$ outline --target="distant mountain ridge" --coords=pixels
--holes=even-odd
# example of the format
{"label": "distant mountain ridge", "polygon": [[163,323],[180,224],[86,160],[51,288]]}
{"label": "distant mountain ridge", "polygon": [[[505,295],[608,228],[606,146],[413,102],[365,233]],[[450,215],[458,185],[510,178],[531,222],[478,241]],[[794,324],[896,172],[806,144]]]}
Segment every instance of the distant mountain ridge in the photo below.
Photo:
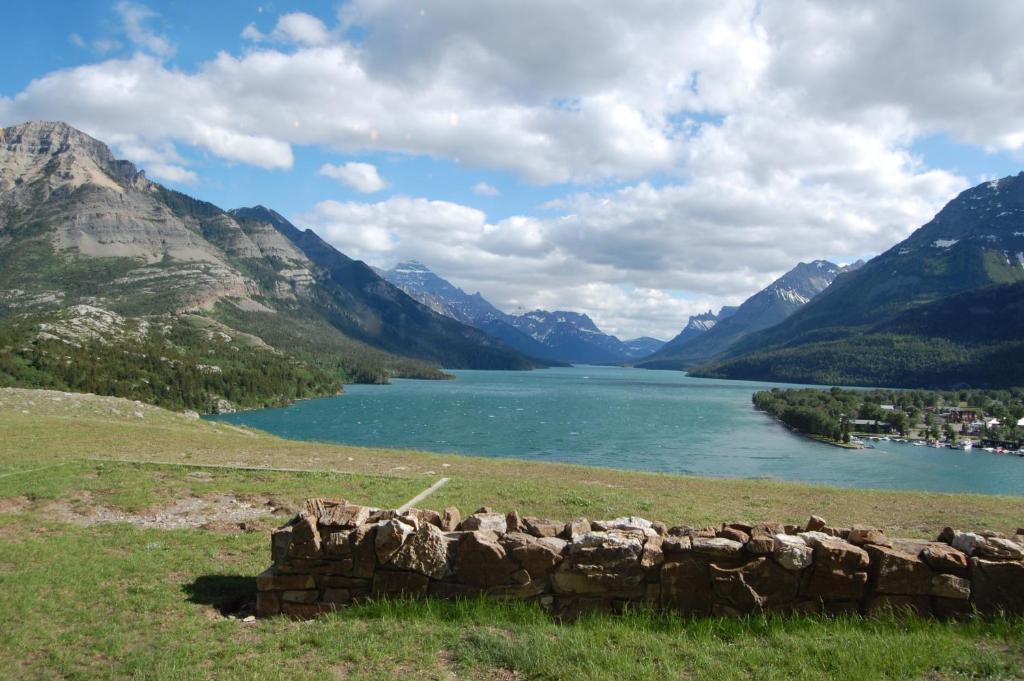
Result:
{"label": "distant mountain ridge", "polygon": [[484,331],[528,356],[548,361],[570,363],[614,364],[648,355],[662,345],[661,340],[645,337],[623,341],[602,332],[586,314],[566,311],[535,310],[517,315],[505,314],[477,293],[469,294],[439,276],[420,262],[402,262],[390,270],[381,272],[385,278],[422,303],[438,311]]}
{"label": "distant mountain ridge", "polygon": [[838,278],[828,290],[778,325],[753,334],[733,346],[716,361],[693,369],[698,375],[906,387],[940,387],[957,386],[992,387],[1024,384],[1024,344],[1013,335],[1019,324],[1003,317],[1024,312],[1024,177],[1023,173],[971,187],[953,199],[929,222],[852,274]]}
{"label": "distant mountain ridge", "polygon": [[[479,330],[428,309],[375,274],[367,265],[344,256],[309,230],[299,230],[274,211],[260,207],[226,211],[150,181],[129,162],[116,160],[106,145],[63,123],[32,122],[0,130],[0,323],[36,319],[43,323],[58,312],[86,307],[116,313],[135,326],[136,320],[167,319],[171,324],[201,318],[217,321],[229,336],[252,334],[278,353],[344,380],[383,381],[390,375],[441,376],[440,367],[525,369],[539,365]],[[159,325],[147,322],[148,333],[156,333]]]}
{"label": "distant mountain ridge", "polygon": [[683,369],[721,354],[734,344],[751,334],[778,324],[830,286],[837,276],[861,267],[861,262],[848,266],[840,266],[824,260],[816,260],[809,263],[801,263],[735,308],[723,308],[717,315],[710,312],[691,317],[683,331],[655,353],[636,365],[644,368]]}

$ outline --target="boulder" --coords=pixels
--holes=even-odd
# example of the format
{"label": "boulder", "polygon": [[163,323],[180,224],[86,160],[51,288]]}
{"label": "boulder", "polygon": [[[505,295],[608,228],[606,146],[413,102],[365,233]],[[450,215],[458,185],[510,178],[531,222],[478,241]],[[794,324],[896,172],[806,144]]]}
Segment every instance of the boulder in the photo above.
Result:
{"label": "boulder", "polygon": [[1010,614],[1024,614],[1024,562],[1014,561],[993,561],[972,557],[970,561],[970,578],[972,589],[972,601],[977,609],[984,614],[995,614],[1001,611]]}
{"label": "boulder", "polygon": [[355,578],[368,579],[372,578],[376,569],[376,545],[375,541],[377,529],[377,525],[362,525],[354,530],[347,536],[351,550],[352,562],[350,576]]}
{"label": "boulder", "polygon": [[814,551],[802,537],[785,534],[776,534],[773,538],[774,543],[772,553],[773,558],[779,565],[788,570],[795,571],[801,570],[811,565],[814,558]]}
{"label": "boulder", "polygon": [[664,537],[668,535],[668,527],[666,523],[659,521],[652,521],[651,529],[655,531],[659,536]]}
{"label": "boulder", "polygon": [[378,524],[375,539],[377,559],[381,564],[387,564],[394,554],[398,552],[405,542],[405,540],[415,532],[414,528],[409,524],[405,523],[401,518],[395,518]]}
{"label": "boulder", "polygon": [[478,512],[469,516],[463,520],[460,526],[460,530],[469,532],[480,531],[488,531],[500,534],[505,533],[507,526],[507,521],[505,516],[499,513],[482,512]]}
{"label": "boulder", "polygon": [[566,526],[565,523],[556,521],[531,517],[527,517],[523,519],[526,532],[538,538],[545,537],[559,537],[564,531]]}
{"label": "boulder", "polygon": [[292,527],[292,534],[288,552],[289,558],[301,558],[310,559],[320,557],[321,539],[317,524],[316,517],[311,515],[301,515]]}
{"label": "boulder", "polygon": [[461,581],[474,586],[487,587],[509,584],[513,573],[520,569],[499,543],[481,532],[471,531],[461,535],[457,546],[455,563],[456,573]]}
{"label": "boulder", "polygon": [[992,536],[993,537],[985,537],[986,541],[977,548],[977,555],[982,558],[992,560],[1004,560],[1017,561],[1024,560],[1024,548],[1013,541],[1004,538]]}
{"label": "boulder", "polygon": [[722,568],[712,564],[709,568],[715,604],[724,605],[738,613],[747,613],[765,608],[788,606],[796,602],[800,581],[798,573],[787,570],[767,558],[761,557],[741,567],[735,568]]}
{"label": "boulder", "polygon": [[855,525],[850,530],[847,536],[847,541],[857,546],[874,545],[891,547],[892,543],[886,536],[883,531],[877,528],[859,525]]}
{"label": "boulder", "polygon": [[826,601],[833,600],[855,600],[861,598],[868,576],[866,570],[869,563],[868,554],[862,549],[837,538],[820,539],[812,537],[808,542],[814,550],[814,563],[805,587],[805,595]]}
{"label": "boulder", "polygon": [[392,554],[388,560],[382,561],[387,567],[415,572],[437,579],[441,579],[450,573],[450,559],[448,543],[443,532],[432,523],[424,523]]}
{"label": "boulder", "polygon": [[963,576],[967,574],[968,563],[966,554],[946,544],[935,542],[924,547],[921,552],[921,557],[936,573],[946,573]]}
{"label": "boulder", "polygon": [[932,577],[930,594],[934,596],[943,598],[961,600],[968,600],[970,597],[971,587],[971,583],[969,579],[950,574],[937,574]]}
{"label": "boulder", "polygon": [[870,570],[873,587],[878,593],[908,595],[927,595],[931,593],[933,572],[918,555],[901,551],[887,546],[869,544],[865,546],[870,558]]}
{"label": "boulder", "polygon": [[461,522],[461,515],[458,508],[454,507],[447,507],[442,518],[441,529],[446,532],[452,532],[457,530],[459,525]]}
{"label": "boulder", "polygon": [[443,520],[441,515],[435,511],[427,509],[411,509],[405,514],[416,518],[419,524],[431,524],[438,528],[443,530]]}

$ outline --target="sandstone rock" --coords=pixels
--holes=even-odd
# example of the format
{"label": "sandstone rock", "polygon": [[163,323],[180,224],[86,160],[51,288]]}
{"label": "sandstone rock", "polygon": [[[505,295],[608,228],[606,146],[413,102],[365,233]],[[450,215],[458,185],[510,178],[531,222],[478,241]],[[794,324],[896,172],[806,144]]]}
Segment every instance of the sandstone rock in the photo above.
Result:
{"label": "sandstone rock", "polygon": [[818,531],[799,532],[794,536],[797,536],[804,540],[807,544],[813,546],[813,542],[821,540],[834,539],[833,535]]}
{"label": "sandstone rock", "polygon": [[591,531],[591,524],[587,519],[581,517],[573,520],[566,524],[561,537],[569,541],[573,541],[578,537],[583,535]]}
{"label": "sandstone rock", "polygon": [[668,527],[666,523],[659,521],[652,521],[651,527],[659,536],[664,537],[668,535]]}
{"label": "sandstone rock", "polygon": [[292,528],[292,535],[287,556],[293,558],[315,558],[320,556],[321,537],[319,533],[315,516],[306,515],[299,518]]}
{"label": "sandstone rock", "polygon": [[921,550],[921,559],[938,573],[948,573],[962,576],[967,574],[968,563],[966,555],[957,549],[942,543],[932,543]]}
{"label": "sandstone rock", "polygon": [[890,547],[870,544],[865,547],[870,557],[871,576],[874,588],[878,593],[908,595],[928,595],[932,589],[932,571],[916,554],[906,553]]}
{"label": "sandstone rock", "polygon": [[806,531],[811,532],[819,532],[824,530],[827,526],[827,524],[825,520],[819,516],[811,515],[806,525]]}
{"label": "sandstone rock", "polygon": [[677,609],[689,614],[706,613],[711,611],[713,600],[712,586],[707,563],[691,555],[684,555],[679,559],[664,563],[661,569],[661,603],[663,607]]}
{"label": "sandstone rock", "polygon": [[742,532],[748,535],[752,532],[754,525],[749,523],[743,522],[737,522],[723,523],[723,529],[729,528],[737,530]]}
{"label": "sandstone rock", "polygon": [[993,537],[986,537],[985,543],[979,546],[976,553],[979,557],[991,560],[1005,560],[1018,561],[1024,559],[1024,548],[1012,541],[1004,538],[992,536]]}
{"label": "sandstone rock", "polygon": [[857,546],[874,545],[891,547],[892,543],[881,530],[877,528],[859,525],[855,525],[850,530],[847,536],[847,541]]}
{"label": "sandstone rock", "polygon": [[425,595],[429,585],[429,578],[421,574],[409,572],[395,572],[383,570],[377,570],[373,578],[372,591],[374,595],[413,597]]}
{"label": "sandstone rock", "polygon": [[971,585],[970,580],[950,574],[937,574],[932,577],[930,594],[934,596],[945,598],[961,600],[968,600],[970,597]]}
{"label": "sandstone rock", "polygon": [[520,569],[512,573],[511,580],[513,584],[522,585],[529,584],[532,580],[531,574],[526,569]]}
{"label": "sandstone rock", "polygon": [[723,559],[737,559],[741,554],[744,546],[740,542],[724,538],[708,538],[699,537],[691,539],[691,551],[697,554],[707,556],[710,560]]}
{"label": "sandstone rock", "polygon": [[861,597],[868,576],[866,570],[869,563],[868,554],[862,549],[837,538],[820,539],[812,537],[808,542],[814,549],[814,564],[806,584],[805,595],[824,600],[855,600]]}
{"label": "sandstone rock", "polygon": [[355,530],[341,530],[339,531],[333,531],[327,534],[323,535],[321,549],[324,555],[331,558],[343,558],[351,556],[351,546],[349,540],[350,535]]}
{"label": "sandstone rock", "polygon": [[813,564],[814,552],[802,537],[785,534],[776,534],[773,538],[774,542],[772,554],[774,559],[779,565],[788,570],[797,571],[807,567]]}
{"label": "sandstone rock", "polygon": [[450,559],[447,542],[443,532],[433,524],[424,523],[386,561],[381,561],[388,567],[416,572],[438,580],[450,574]]}
{"label": "sandstone rock", "polygon": [[272,567],[263,572],[257,577],[256,584],[258,591],[279,590],[298,590],[311,589],[315,587],[315,583],[314,578],[310,575],[300,575],[278,574]]}
{"label": "sandstone rock", "polygon": [[338,504],[326,508],[318,517],[318,525],[321,535],[345,529],[353,529],[367,522],[371,513],[371,509],[365,506],[350,504]]}
{"label": "sandstone rock", "polygon": [[461,521],[461,515],[457,507],[448,507],[445,511],[442,520],[441,529],[447,532],[451,532],[456,531]]}
{"label": "sandstone rock", "polygon": [[553,574],[553,583],[556,593],[603,594],[619,598],[638,598],[644,594],[643,573],[640,563],[640,555],[643,545],[643,534],[617,530],[605,532],[591,532],[579,537],[568,546],[568,556]]}
{"label": "sandstone rock", "polygon": [[795,603],[798,593],[800,580],[798,574],[783,568],[763,556],[739,568],[721,568],[715,565],[709,565],[710,575],[716,604],[722,604],[739,613],[745,613],[764,608],[776,608]]}
{"label": "sandstone rock", "polygon": [[499,513],[482,513],[478,512],[471,515],[463,520],[460,526],[460,530],[469,532],[478,531],[489,531],[501,534],[506,531],[507,524],[506,517]]}
{"label": "sandstone rock", "polygon": [[978,534],[969,532],[956,532],[950,543],[952,547],[962,552],[968,556],[972,556],[980,545],[985,544],[985,538]]}
{"label": "sandstone rock", "polygon": [[407,514],[414,517],[418,520],[419,524],[430,524],[442,530],[443,519],[441,515],[435,511],[426,509],[411,509]]}
{"label": "sandstone rock", "polygon": [[373,577],[376,567],[376,545],[375,541],[377,529],[376,525],[364,525],[357,528],[349,534],[348,538],[351,549],[352,560],[351,577],[369,579]]}
{"label": "sandstone rock", "polygon": [[741,544],[745,544],[749,541],[750,537],[745,531],[732,527],[725,527],[718,533],[718,537],[732,540]]}
{"label": "sandstone rock", "polygon": [[397,518],[385,521],[377,526],[375,541],[377,560],[382,564],[386,564],[401,548],[408,537],[412,535],[415,531],[412,526]]}
{"label": "sandstone rock", "polygon": [[257,593],[256,613],[257,617],[267,617],[277,615],[281,613],[281,601],[279,592],[269,591]]}
{"label": "sandstone rock", "polygon": [[506,515],[505,522],[505,532],[525,532],[525,526],[517,511],[512,511]]}
{"label": "sandstone rock", "polygon": [[773,553],[775,540],[774,535],[782,532],[782,527],[777,523],[764,523],[753,526],[750,532],[750,538],[745,547],[748,553],[756,555],[767,555]]}
{"label": "sandstone rock", "polygon": [[538,538],[545,537],[557,537],[563,533],[566,527],[565,523],[556,521],[531,517],[527,517],[523,519],[526,532]]}
{"label": "sandstone rock", "polygon": [[659,567],[664,561],[664,555],[662,550],[663,540],[661,535],[655,534],[647,537],[640,555],[640,566],[644,569],[649,569]]}
{"label": "sandstone rock", "polygon": [[462,535],[457,547],[455,565],[458,578],[468,584],[481,587],[486,587],[509,584],[511,580],[511,575],[520,568],[510,559],[502,546],[482,533],[473,531]]}
{"label": "sandstone rock", "polygon": [[678,537],[691,537],[695,531],[693,527],[686,525],[680,525],[669,528],[668,532],[669,536]]}
{"label": "sandstone rock", "polygon": [[652,525],[651,521],[638,517],[630,516],[616,518],[611,520],[596,521],[592,521],[591,526],[593,530],[601,531],[618,530],[639,530],[641,531],[651,529]]}
{"label": "sandstone rock", "polygon": [[972,601],[979,611],[985,614],[994,614],[1000,611],[1010,614],[1024,614],[1024,562],[1010,561],[991,561],[975,557],[970,559],[970,577],[972,588]]}
{"label": "sandstone rock", "polygon": [[293,531],[293,527],[289,525],[273,531],[271,537],[271,555],[273,563],[278,564],[284,561],[288,557]]}
{"label": "sandstone rock", "polygon": [[294,603],[312,603],[318,600],[319,596],[319,591],[315,589],[309,590],[289,590],[281,592],[281,598],[283,602]]}
{"label": "sandstone rock", "polygon": [[679,536],[670,534],[662,540],[662,550],[665,555],[674,555],[691,552],[692,546],[692,539],[688,536]]}
{"label": "sandstone rock", "polygon": [[500,543],[511,558],[534,578],[545,576],[562,561],[562,551],[565,545],[565,541],[555,538],[547,538],[539,539],[530,535],[518,533],[505,534]]}

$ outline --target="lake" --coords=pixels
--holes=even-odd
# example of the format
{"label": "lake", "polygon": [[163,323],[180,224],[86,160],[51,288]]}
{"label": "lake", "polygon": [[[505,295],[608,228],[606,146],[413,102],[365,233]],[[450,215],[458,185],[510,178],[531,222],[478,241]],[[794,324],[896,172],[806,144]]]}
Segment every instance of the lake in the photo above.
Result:
{"label": "lake", "polygon": [[918,447],[892,442],[877,443],[877,449],[853,451],[814,442],[796,435],[751,406],[751,393],[774,384],[692,378],[680,372],[587,366],[522,372],[452,370],[455,381],[396,380],[390,386],[348,385],[344,396],[299,402],[287,408],[243,412],[214,418],[267,431],[283,437],[378,447],[406,448],[706,476],[800,481],[852,487],[1005,494],[1024,494],[1024,458]]}

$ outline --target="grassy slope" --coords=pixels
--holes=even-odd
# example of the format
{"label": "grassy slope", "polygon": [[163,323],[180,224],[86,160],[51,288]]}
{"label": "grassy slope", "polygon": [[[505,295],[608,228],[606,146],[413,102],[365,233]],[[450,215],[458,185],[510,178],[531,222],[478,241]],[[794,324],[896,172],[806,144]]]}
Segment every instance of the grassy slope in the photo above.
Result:
{"label": "grassy slope", "polygon": [[[255,575],[268,563],[267,530],[280,519],[260,520],[246,532],[220,529],[146,530],[124,524],[84,527],[68,524],[55,509],[72,508],[88,513],[95,506],[138,512],[163,508],[173,500],[219,492],[288,508],[309,495],[343,496],[375,505],[398,505],[444,473],[453,480],[424,506],[458,505],[465,513],[482,504],[560,518],[638,513],[671,521],[701,524],[736,518],[802,520],[813,510],[838,523],[860,520],[879,523],[897,534],[929,536],[945,523],[1012,530],[1024,515],[1022,498],[853,491],[758,481],[711,480],[500,460],[290,442],[222,424],[196,422],[158,409],[109,398],[74,398],[52,393],[0,390],[0,608],[17,627],[0,627],[0,669],[11,677],[272,678],[637,678],[846,678],[1019,678],[1024,676],[1024,624],[1019,620],[957,624],[850,619],[692,621],[640,612],[624,618],[589,618],[570,625],[556,625],[530,606],[486,603],[367,604],[307,625],[277,619],[246,625],[220,616],[218,609],[252,593]],[[266,465],[347,471],[343,473],[250,472],[80,461],[88,457]]]}

